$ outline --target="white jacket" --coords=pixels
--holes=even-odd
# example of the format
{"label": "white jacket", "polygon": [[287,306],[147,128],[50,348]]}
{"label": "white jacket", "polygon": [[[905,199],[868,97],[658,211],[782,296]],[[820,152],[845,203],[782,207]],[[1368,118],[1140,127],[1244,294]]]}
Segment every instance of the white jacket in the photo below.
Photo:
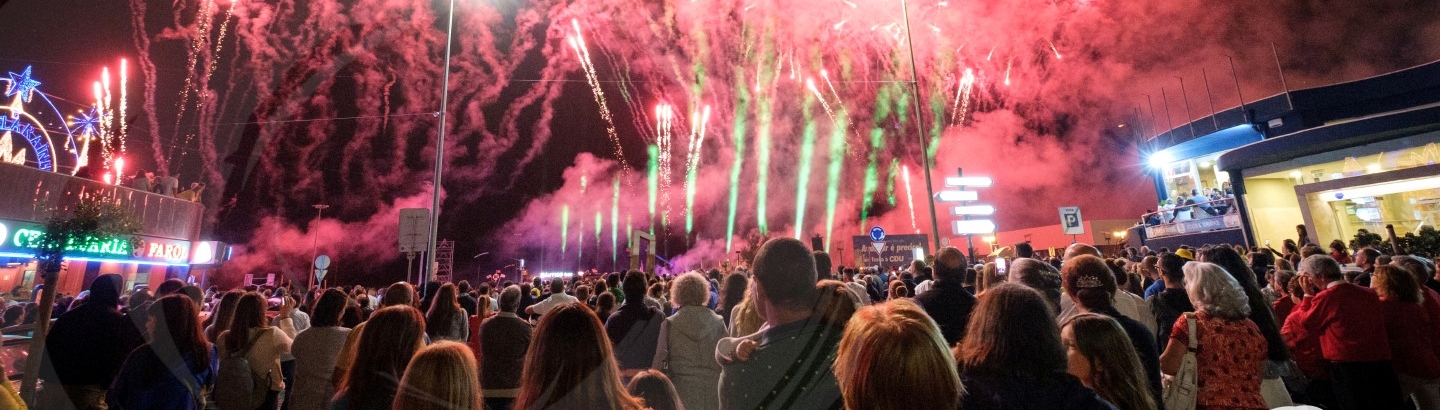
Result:
{"label": "white jacket", "polygon": [[695,410],[717,409],[719,405],[718,389],[721,366],[714,359],[713,353],[719,340],[726,335],[726,329],[721,317],[703,306],[684,306],[663,322],[652,367],[661,370],[670,377],[685,408]]}

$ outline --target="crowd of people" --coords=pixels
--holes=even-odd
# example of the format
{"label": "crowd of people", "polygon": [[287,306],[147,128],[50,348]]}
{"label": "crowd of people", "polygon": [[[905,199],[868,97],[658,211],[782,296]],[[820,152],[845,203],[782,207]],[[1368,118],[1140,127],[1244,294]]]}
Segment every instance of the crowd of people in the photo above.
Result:
{"label": "crowd of people", "polygon": [[432,283],[419,291],[403,281],[380,290],[359,287],[298,290],[281,288],[199,289],[171,279],[151,293],[122,295],[119,275],[101,275],[57,320],[46,344],[39,409],[569,409],[1161,409],[1185,399],[1173,386],[1194,383],[1193,406],[1199,409],[1266,409],[1307,403],[1329,409],[1440,409],[1440,284],[1433,261],[1415,256],[1385,256],[1370,248],[1359,251],[1348,268],[1316,245],[1286,246],[1284,251],[1227,246],[1155,250],[1129,249],[1109,259],[1093,246],[1075,243],[1059,258],[1037,258],[1026,243],[1008,263],[971,264],[960,250],[947,247],[901,271],[833,266],[829,256],[793,239],[777,239],[764,243],[749,268],[661,277],[632,270],[590,278],[538,278],[520,283]]}
{"label": "crowd of people", "polygon": [[136,174],[129,178],[125,185],[137,190],[175,197],[186,201],[197,202],[206,185],[200,182],[191,182],[187,189],[181,190],[178,176],[167,173],[158,176],[152,171],[139,170]]}

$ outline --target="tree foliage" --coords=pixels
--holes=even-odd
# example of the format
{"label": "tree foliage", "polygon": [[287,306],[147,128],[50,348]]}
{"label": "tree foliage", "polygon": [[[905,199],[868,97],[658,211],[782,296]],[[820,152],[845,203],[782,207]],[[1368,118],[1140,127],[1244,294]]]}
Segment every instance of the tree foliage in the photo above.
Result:
{"label": "tree foliage", "polygon": [[1384,252],[1388,247],[1382,246],[1384,243],[1384,239],[1380,234],[1372,233],[1365,229],[1359,229],[1356,234],[1349,242],[1349,247],[1353,252],[1357,252],[1362,249],[1367,247],[1371,247]]}
{"label": "tree foliage", "polygon": [[1434,258],[1440,255],[1440,230],[1430,226],[1423,226],[1416,232],[1408,233],[1402,237],[1398,238],[1401,247],[1404,251],[1414,255],[1423,256],[1429,258]]}
{"label": "tree foliage", "polygon": [[139,231],[141,224],[116,199],[100,195],[85,196],[70,209],[55,209],[45,224],[44,232],[40,235],[35,253],[41,271],[47,274],[52,274],[60,271],[66,252],[73,249],[83,249],[112,238],[132,235]]}

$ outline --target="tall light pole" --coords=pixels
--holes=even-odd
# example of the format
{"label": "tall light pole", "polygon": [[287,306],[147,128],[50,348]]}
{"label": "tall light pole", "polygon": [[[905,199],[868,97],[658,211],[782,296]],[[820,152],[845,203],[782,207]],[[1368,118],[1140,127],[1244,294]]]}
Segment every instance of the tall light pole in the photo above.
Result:
{"label": "tall light pole", "polygon": [[916,99],[914,106],[916,118],[916,127],[922,151],[921,156],[927,194],[930,217],[932,225],[932,235],[934,242],[934,249],[940,249],[940,237],[938,227],[938,218],[935,208],[934,194],[931,177],[931,168],[928,145],[924,129],[923,111],[920,107],[923,103],[918,84],[919,78],[909,20],[908,15],[908,9],[906,0],[901,0],[902,12],[906,34],[906,41],[910,55],[912,76],[911,86]]}
{"label": "tall light pole", "polygon": [[315,286],[315,264],[318,257],[318,233],[316,232],[318,221],[322,218],[323,210],[328,209],[329,205],[323,204],[314,204],[313,206],[317,211],[317,216],[312,224],[312,253],[310,270],[307,274],[308,286],[307,284],[306,293]]}
{"label": "tall light pole", "polygon": [[434,170],[432,188],[432,199],[431,218],[429,230],[429,240],[426,259],[428,263],[420,270],[426,272],[435,265],[436,259],[435,255],[437,243],[438,223],[440,207],[440,193],[444,161],[445,143],[448,102],[448,82],[450,70],[451,48],[453,41],[453,25],[455,13],[455,0],[450,0],[447,27],[447,34],[443,76],[442,81],[442,98],[440,109],[437,114],[439,118],[438,134],[436,142]]}

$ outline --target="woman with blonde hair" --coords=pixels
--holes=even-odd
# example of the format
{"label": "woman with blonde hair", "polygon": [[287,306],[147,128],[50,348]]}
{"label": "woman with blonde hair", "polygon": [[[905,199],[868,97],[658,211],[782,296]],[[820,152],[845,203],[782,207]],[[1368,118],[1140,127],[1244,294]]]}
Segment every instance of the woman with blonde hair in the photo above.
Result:
{"label": "woman with blonde hair", "polygon": [[1144,410],[1157,409],[1157,404],[1151,392],[1143,387],[1147,384],[1145,371],[1130,339],[1117,321],[1107,316],[1091,313],[1083,313],[1073,317],[1062,326],[1061,339],[1067,351],[1068,372],[1078,378],[1085,386],[1094,390],[1103,398],[1122,409]]}
{"label": "woman with blonde hair", "polygon": [[[951,410],[957,408],[964,392],[954,361],[936,323],[915,303],[907,299],[899,299],[882,304],[864,307],[851,318],[839,343],[836,358],[832,367],[839,384],[846,409],[935,409]],[[918,394],[905,394],[896,392],[913,392]]]}
{"label": "woman with blonde hair", "polygon": [[520,384],[520,390],[513,409],[526,410],[577,408],[600,408],[616,410],[641,410],[644,404],[627,393],[620,380],[620,373],[610,340],[596,315],[580,302],[559,305],[542,316],[529,345]]}
{"label": "woman with blonde hair", "polygon": [[484,409],[478,377],[478,366],[470,349],[462,344],[450,341],[441,341],[425,348],[416,353],[406,369],[391,408],[395,410],[429,410]]}
{"label": "woman with blonde hair", "polygon": [[1249,299],[1237,280],[1218,265],[1201,262],[1191,262],[1184,265],[1186,290],[1196,311],[1182,315],[1173,325],[1167,346],[1160,358],[1161,371],[1168,375],[1175,375],[1180,368],[1192,334],[1189,325],[1190,319],[1195,321],[1193,336],[1196,341],[1196,409],[1269,409],[1260,391],[1263,367],[1266,359],[1266,341],[1258,326],[1248,318],[1250,312]]}
{"label": "woman with blonde hair", "polygon": [[998,284],[1005,282],[1004,278],[999,275],[997,266],[995,262],[986,262],[983,266],[976,280],[976,294],[982,293],[986,290],[993,287]]}

